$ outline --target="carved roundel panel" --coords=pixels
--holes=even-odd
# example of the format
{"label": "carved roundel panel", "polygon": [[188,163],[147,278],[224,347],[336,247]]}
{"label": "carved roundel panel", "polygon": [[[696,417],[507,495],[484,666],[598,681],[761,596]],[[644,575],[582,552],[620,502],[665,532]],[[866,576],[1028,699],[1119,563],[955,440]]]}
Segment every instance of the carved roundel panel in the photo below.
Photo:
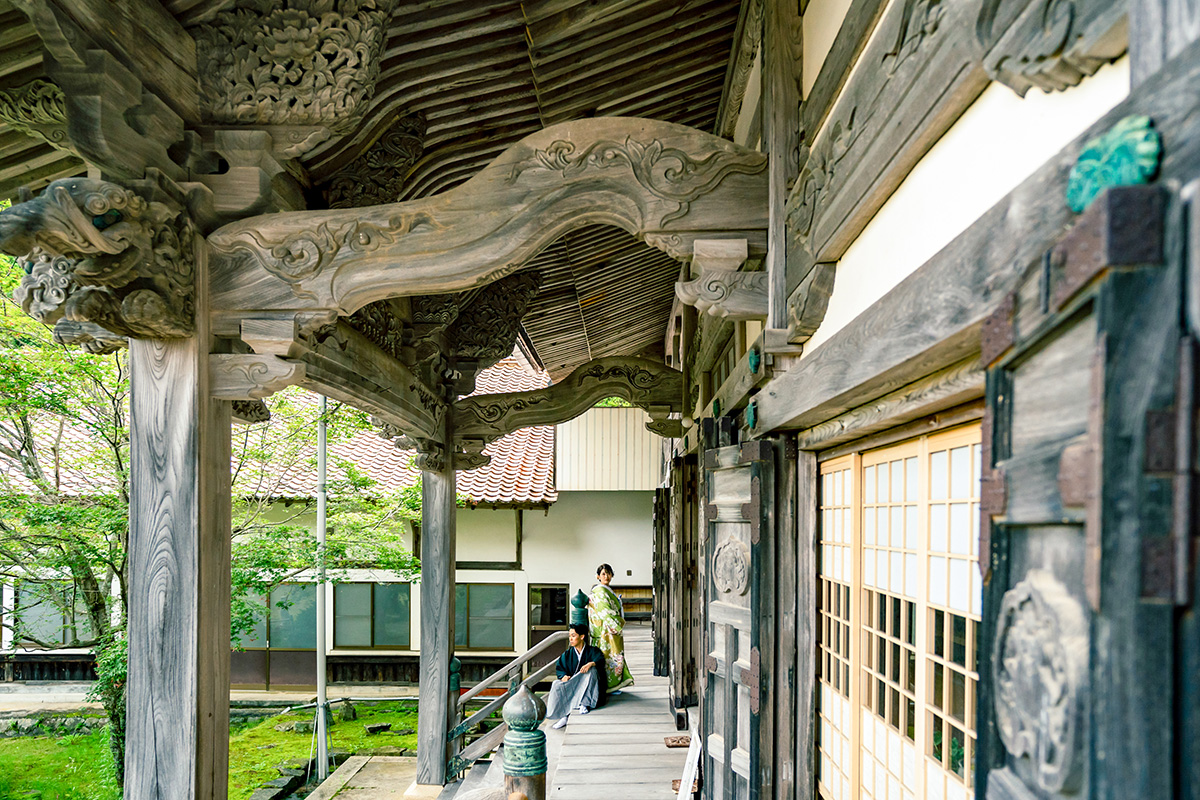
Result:
{"label": "carved roundel panel", "polygon": [[729,537],[716,548],[713,557],[713,578],[716,588],[724,594],[744,595],[749,590],[750,576],[750,553],[746,545],[738,540]]}
{"label": "carved roundel panel", "polygon": [[1004,595],[998,621],[992,664],[994,684],[996,721],[1003,744],[1014,758],[1029,758],[1037,785],[1045,791],[1054,792],[1073,788],[1078,782],[1078,754],[1083,720],[1078,690],[1086,681],[1088,638],[1085,615],[1081,604],[1049,572],[1034,570]]}

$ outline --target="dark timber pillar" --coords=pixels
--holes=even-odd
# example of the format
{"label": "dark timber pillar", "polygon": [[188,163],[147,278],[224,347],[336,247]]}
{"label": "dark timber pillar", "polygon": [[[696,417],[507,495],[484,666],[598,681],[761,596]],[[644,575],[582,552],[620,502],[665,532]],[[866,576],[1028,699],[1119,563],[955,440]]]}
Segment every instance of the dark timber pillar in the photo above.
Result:
{"label": "dark timber pillar", "polygon": [[130,340],[131,400],[131,493],[129,529],[129,655],[125,797],[131,800],[223,800],[227,797],[230,604],[230,402],[210,398],[208,371],[209,346],[205,283],[207,268],[203,252],[197,252],[197,335],[191,339]]}
{"label": "dark timber pillar", "polygon": [[785,204],[792,184],[798,175],[801,87],[802,26],[797,0],[764,0],[763,60],[763,95],[762,114],[763,148],[769,155],[769,218],[767,268],[769,279],[767,328],[784,330],[788,325],[786,305],[787,297]]}
{"label": "dark timber pillar", "polygon": [[450,678],[450,664],[454,648],[455,594],[456,484],[452,460],[448,457],[439,470],[423,469],[421,564],[421,633],[417,784],[441,786],[446,780],[448,719],[447,702]]}

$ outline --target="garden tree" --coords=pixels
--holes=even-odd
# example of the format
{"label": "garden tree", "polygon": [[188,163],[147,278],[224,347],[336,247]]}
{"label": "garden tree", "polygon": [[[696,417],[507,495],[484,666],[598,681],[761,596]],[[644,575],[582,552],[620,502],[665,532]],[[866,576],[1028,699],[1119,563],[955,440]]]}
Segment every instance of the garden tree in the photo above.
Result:
{"label": "garden tree", "polygon": [[[96,355],[54,343],[49,327],[31,319],[10,299],[20,283],[21,270],[14,260],[0,254],[0,453],[0,582],[15,586],[25,605],[0,609],[0,622],[13,628],[13,640],[48,647],[93,648],[99,677],[94,692],[109,716],[110,743],[119,776],[123,766],[124,714],[127,511],[129,498],[128,371],[125,350]],[[320,406],[316,397],[292,388],[270,398],[271,420],[233,429],[232,636],[247,633],[266,609],[257,601],[276,585],[313,569],[320,555],[306,521],[314,510],[316,435]],[[323,558],[332,581],[346,568],[365,566],[395,571],[402,581],[416,576],[418,563],[400,541],[406,523],[420,518],[420,484],[390,496],[351,463],[331,453],[328,489],[329,532]],[[362,412],[331,402],[325,415],[331,451],[370,426]]]}

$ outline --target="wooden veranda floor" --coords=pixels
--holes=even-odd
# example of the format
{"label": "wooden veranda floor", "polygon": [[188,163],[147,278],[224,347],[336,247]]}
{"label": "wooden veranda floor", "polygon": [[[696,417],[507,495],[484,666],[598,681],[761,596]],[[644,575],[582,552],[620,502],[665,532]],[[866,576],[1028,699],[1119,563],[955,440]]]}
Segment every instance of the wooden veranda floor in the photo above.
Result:
{"label": "wooden veranda floor", "polygon": [[[551,800],[665,800],[676,797],[671,781],[682,776],[687,748],[666,748],[665,737],[679,735],[669,710],[667,679],[654,677],[650,626],[633,624],[626,627],[626,653],[636,684],[610,700],[606,707],[585,715],[572,715],[565,729],[553,730],[550,722],[544,723],[548,754],[547,797]],[[321,800],[384,800],[401,797],[415,774],[415,761],[406,758],[364,757],[350,759],[313,798]],[[489,765],[479,764],[459,783],[449,785],[440,797],[460,799],[474,795],[480,789],[503,787],[503,766],[501,754]]]}
{"label": "wooden veranda floor", "polygon": [[668,679],[652,676],[653,656],[650,627],[630,624],[626,629],[626,654],[636,684],[611,700],[606,707],[584,716],[572,715],[566,728],[561,731],[548,730],[548,747],[552,759],[551,770],[548,775],[548,798],[555,800],[653,800],[673,798],[672,781],[682,776],[687,748],[666,748],[665,737],[679,735],[668,707]]}

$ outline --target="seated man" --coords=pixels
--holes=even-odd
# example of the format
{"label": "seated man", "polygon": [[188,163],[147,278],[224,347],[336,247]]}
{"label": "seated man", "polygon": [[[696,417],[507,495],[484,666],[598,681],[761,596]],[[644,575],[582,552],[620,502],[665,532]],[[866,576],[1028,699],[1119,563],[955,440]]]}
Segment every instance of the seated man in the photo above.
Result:
{"label": "seated man", "polygon": [[604,703],[607,685],[604,656],[600,649],[587,643],[587,625],[573,623],[568,634],[569,648],[559,657],[556,667],[557,679],[553,685],[548,699],[546,718],[559,720],[553,727],[557,729],[565,726],[570,713],[577,709],[583,714]]}

